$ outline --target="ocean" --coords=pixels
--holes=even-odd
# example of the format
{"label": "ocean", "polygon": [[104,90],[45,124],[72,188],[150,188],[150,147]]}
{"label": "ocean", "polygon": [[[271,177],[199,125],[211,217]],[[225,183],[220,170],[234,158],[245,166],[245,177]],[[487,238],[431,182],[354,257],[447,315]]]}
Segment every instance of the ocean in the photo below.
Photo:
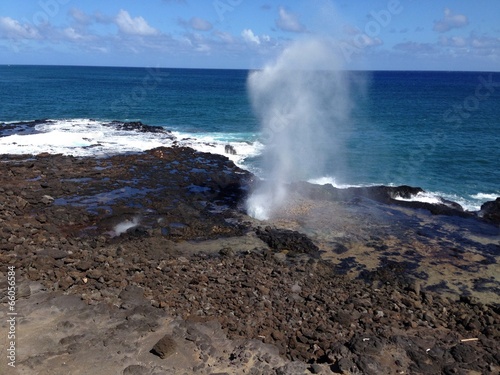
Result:
{"label": "ocean", "polygon": [[[236,155],[227,154],[236,164],[266,178],[261,156],[269,145],[261,129],[260,120],[251,107],[247,86],[248,70],[235,70],[90,67],[66,66],[0,66],[0,153],[36,153],[45,152],[99,157],[124,152],[138,152],[155,147],[173,145],[172,137],[164,133],[144,133],[120,128],[119,122],[139,121],[148,125],[159,126],[171,131],[178,143],[203,151],[225,154],[225,145],[230,144],[236,151]],[[310,183],[330,183],[338,187],[380,185],[411,185],[423,188],[427,193],[413,199],[435,202],[439,196],[460,203],[466,210],[477,211],[483,203],[500,195],[500,73],[476,72],[439,72],[376,71],[372,72],[350,72],[346,75],[353,83],[350,95],[351,108],[349,118],[338,127],[337,136],[326,159],[326,167],[318,174],[309,176]],[[48,120],[35,123],[24,123],[41,119]]]}

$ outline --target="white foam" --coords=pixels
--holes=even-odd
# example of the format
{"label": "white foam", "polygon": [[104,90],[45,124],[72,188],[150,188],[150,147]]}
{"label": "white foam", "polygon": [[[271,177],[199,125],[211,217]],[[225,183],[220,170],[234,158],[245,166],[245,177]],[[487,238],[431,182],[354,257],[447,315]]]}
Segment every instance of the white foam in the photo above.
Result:
{"label": "white foam", "polygon": [[[467,198],[455,194],[425,191],[417,194],[409,198],[404,198],[399,196],[395,196],[394,199],[405,201],[416,201],[434,204],[447,204],[446,200],[457,203],[466,211],[474,212],[480,210],[481,205],[487,201],[491,201],[496,200],[497,197],[500,197],[500,191],[498,194],[482,193],[471,195]],[[336,188],[343,189],[353,187],[367,187],[380,185],[384,184],[367,184],[363,185],[347,184],[339,184],[334,177],[327,176],[317,178],[308,180],[309,183],[320,185],[330,184]],[[398,186],[394,184],[387,184],[387,186]]]}
{"label": "white foam", "polygon": [[[248,158],[257,156],[261,154],[264,148],[264,145],[258,141],[248,142],[241,140],[243,135],[242,134],[220,133],[204,133],[193,135],[193,134],[178,132],[172,132],[180,144],[184,146],[190,147],[198,151],[219,154],[227,157],[240,167],[248,168],[244,161]],[[231,145],[237,154],[230,154],[225,151],[227,145]]]}
{"label": "white foam", "polygon": [[394,196],[393,198],[397,200],[404,201],[416,201],[433,204],[443,204],[443,200],[437,195],[433,193],[427,192],[420,192],[410,198],[404,198],[400,196]]}
{"label": "white foam", "polygon": [[[52,120],[35,126],[32,134],[16,134],[0,137],[0,154],[37,154],[45,152],[56,154],[99,157],[128,152],[140,152],[162,146],[170,148],[177,139],[178,145],[190,147],[199,151],[224,155],[233,161],[238,166],[245,167],[245,160],[260,154],[264,146],[259,141],[247,142],[242,140],[244,135],[219,133],[190,134],[177,132],[168,133],[160,133],[142,132],[131,130],[120,130],[114,123],[87,119],[71,119],[67,120]],[[226,145],[231,145],[237,153],[233,155],[225,152]]]}
{"label": "white foam", "polygon": [[0,152],[7,154],[37,154],[45,152],[56,154],[58,153],[76,156],[104,156],[126,152],[138,152],[162,146],[172,146],[172,141],[166,133],[153,133],[124,130],[119,130],[110,123],[87,119],[73,119],[69,120],[56,120],[34,126],[36,133],[23,135],[16,134],[0,138]]}
{"label": "white foam", "polygon": [[480,210],[481,202],[475,202],[464,198],[455,194],[451,194],[436,192],[429,192],[425,191],[427,192],[422,192],[410,198],[394,197],[394,199],[405,201],[416,201],[434,204],[447,204],[446,200],[447,201],[458,203],[464,210],[472,212]]}
{"label": "white foam", "polygon": [[476,200],[488,201],[492,201],[498,199],[496,198],[500,197],[500,192],[496,194],[480,193],[472,195],[470,197]]}
{"label": "white foam", "polygon": [[324,176],[319,178],[309,179],[307,182],[318,185],[325,185],[329,184],[336,188],[341,189],[345,189],[353,187],[360,187],[373,186],[371,185],[362,185],[348,184],[344,184],[338,183],[334,177],[328,176]]}

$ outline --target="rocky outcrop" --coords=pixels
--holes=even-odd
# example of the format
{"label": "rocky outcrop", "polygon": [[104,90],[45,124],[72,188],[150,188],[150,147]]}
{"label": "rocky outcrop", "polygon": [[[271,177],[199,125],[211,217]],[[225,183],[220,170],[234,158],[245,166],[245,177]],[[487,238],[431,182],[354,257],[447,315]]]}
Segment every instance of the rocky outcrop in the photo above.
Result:
{"label": "rocky outcrop", "polygon": [[466,217],[475,217],[475,214],[464,210],[458,203],[443,199],[441,199],[441,203],[431,203],[407,200],[412,198],[425,191],[418,187],[413,187],[404,185],[396,187],[388,186],[353,187],[342,189],[336,188],[331,185],[317,185],[304,182],[296,182],[291,185],[292,190],[312,199],[339,201],[352,201],[358,198],[366,198],[384,204],[390,204],[417,209],[425,209],[436,215],[442,215]]}
{"label": "rocky outcrop", "polygon": [[481,207],[480,214],[485,221],[490,222],[496,224],[500,224],[500,197],[498,197],[495,201],[491,201],[484,203]]}
{"label": "rocky outcrop", "polygon": [[[165,127],[146,125],[139,121],[135,122],[125,122],[113,121],[107,126],[112,126],[119,130],[131,131],[135,131],[143,133],[163,133],[170,134],[172,133],[164,128]],[[172,135],[172,139],[174,138]]]}

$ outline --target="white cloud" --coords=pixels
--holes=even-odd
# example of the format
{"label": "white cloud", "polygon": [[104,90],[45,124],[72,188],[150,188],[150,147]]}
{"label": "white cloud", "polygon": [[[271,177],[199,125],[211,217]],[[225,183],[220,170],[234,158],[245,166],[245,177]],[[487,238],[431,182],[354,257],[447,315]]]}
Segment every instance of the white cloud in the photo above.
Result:
{"label": "white cloud", "polygon": [[29,25],[28,24],[22,25],[16,20],[9,17],[0,17],[0,32],[4,35],[9,38],[16,39],[36,39],[41,38],[37,30]]}
{"label": "white cloud", "polygon": [[361,36],[356,38],[356,41],[363,47],[371,47],[376,46],[383,45],[383,41],[380,38],[376,37],[375,38],[371,37],[366,34],[362,33]]}
{"label": "white cloud", "polygon": [[197,17],[192,17],[189,21],[189,26],[193,29],[200,31],[208,31],[212,29],[213,28],[212,24],[208,21],[204,19]]}
{"label": "white cloud", "polygon": [[468,17],[462,14],[454,13],[450,8],[445,8],[444,13],[444,18],[440,20],[434,22],[433,30],[438,32],[443,33],[455,28],[461,28],[466,26],[469,24]]}
{"label": "white cloud", "polygon": [[196,51],[199,52],[209,52],[211,51],[211,47],[207,44],[200,44],[196,47]]}
{"label": "white cloud", "polygon": [[500,54],[500,37],[493,37],[485,35],[481,36],[471,35],[471,44],[473,48],[480,49],[484,49],[488,51],[492,54]]}
{"label": "white cloud", "polygon": [[220,39],[222,41],[226,43],[231,44],[235,42],[235,40],[232,34],[226,32],[220,31],[214,31],[213,34],[214,35]]}
{"label": "white cloud", "polygon": [[116,24],[119,28],[121,32],[131,35],[148,36],[155,35],[159,34],[158,30],[150,26],[143,17],[139,16],[134,18],[131,17],[128,12],[122,9],[119,12],[115,20]]}
{"label": "white cloud", "polygon": [[71,8],[69,12],[70,16],[79,24],[85,25],[91,23],[91,17],[81,10],[77,8]]}
{"label": "white cloud", "polygon": [[464,47],[468,44],[466,39],[462,37],[450,37],[442,36],[439,41],[439,44],[443,46],[460,47]]}
{"label": "white cloud", "polygon": [[244,40],[249,43],[254,43],[258,45],[261,43],[260,38],[256,35],[255,35],[251,29],[244,29],[241,34]]}
{"label": "white cloud", "polygon": [[[374,47],[379,46],[384,44],[380,38],[376,37],[372,37],[361,31],[358,27],[347,24],[343,26],[343,33],[351,37],[347,43],[358,48]],[[395,34],[396,30],[388,31]]]}
{"label": "white cloud", "polygon": [[284,31],[301,33],[306,31],[306,27],[301,23],[296,15],[292,13],[287,11],[284,7],[279,7],[279,18],[275,21],[278,28]]}
{"label": "white cloud", "polygon": [[67,28],[63,30],[63,34],[68,38],[72,40],[80,40],[84,39],[84,36],[78,33],[74,28],[70,27]]}

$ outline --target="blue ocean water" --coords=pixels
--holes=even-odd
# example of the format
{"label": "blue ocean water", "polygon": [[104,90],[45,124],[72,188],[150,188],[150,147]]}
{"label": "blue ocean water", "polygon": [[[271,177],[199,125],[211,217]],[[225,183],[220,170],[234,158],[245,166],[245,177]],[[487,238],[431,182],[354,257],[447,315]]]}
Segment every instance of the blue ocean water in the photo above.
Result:
{"label": "blue ocean water", "polygon": [[[377,72],[352,72],[352,81],[365,82],[350,94],[353,105],[350,121],[339,129],[339,140],[323,176],[314,176],[317,182],[330,182],[339,186],[385,184],[408,184],[459,202],[469,209],[478,209],[481,203],[500,195],[500,73],[458,72]],[[247,70],[217,70],[47,66],[0,66],[0,124],[38,119],[52,119],[64,122],[64,138],[70,139],[71,130],[88,125],[95,137],[102,131],[96,128],[99,122],[118,121],[140,121],[146,124],[160,126],[176,131],[181,137],[237,144],[240,150],[240,165],[258,173],[261,169],[259,154],[263,148],[259,123],[250,106],[246,84]],[[8,126],[0,125],[0,153],[11,152],[19,144],[19,153],[28,148],[19,138],[9,139],[12,132],[1,132]],[[36,138],[25,138],[25,143],[37,142]],[[50,134],[51,130],[45,126],[41,133]],[[109,142],[113,133],[104,133]],[[63,137],[56,144],[65,144]],[[94,119],[91,124],[82,119]]]}

